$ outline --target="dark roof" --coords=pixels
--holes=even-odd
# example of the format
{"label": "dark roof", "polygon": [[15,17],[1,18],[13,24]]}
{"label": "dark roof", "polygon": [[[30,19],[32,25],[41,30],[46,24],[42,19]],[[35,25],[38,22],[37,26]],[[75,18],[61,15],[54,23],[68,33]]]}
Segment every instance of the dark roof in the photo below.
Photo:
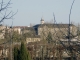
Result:
{"label": "dark roof", "polygon": [[36,28],[39,27],[41,24],[37,24],[32,27]]}
{"label": "dark roof", "polygon": [[[57,28],[68,28],[69,24],[38,24],[32,27],[36,28],[46,26],[52,28],[52,27]],[[72,24],[70,24],[70,26],[75,26]]]}
{"label": "dark roof", "polygon": [[34,28],[32,27],[27,27],[24,29],[29,30],[34,30]]}
{"label": "dark roof", "polygon": [[26,28],[28,26],[13,26],[13,28]]}
{"label": "dark roof", "polygon": [[35,31],[36,30],[32,27],[25,27],[27,28],[23,28],[22,31],[27,30],[31,31]]}

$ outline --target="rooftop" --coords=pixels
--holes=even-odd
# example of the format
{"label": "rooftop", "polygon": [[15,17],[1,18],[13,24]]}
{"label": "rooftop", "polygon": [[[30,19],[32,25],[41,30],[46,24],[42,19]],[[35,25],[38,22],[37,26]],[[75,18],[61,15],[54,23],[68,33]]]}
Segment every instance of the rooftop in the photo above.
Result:
{"label": "rooftop", "polygon": [[[68,28],[69,26],[69,24],[38,24],[33,26],[34,28],[46,26],[52,28],[50,27],[59,28]],[[70,24],[70,26],[75,26],[72,24]]]}

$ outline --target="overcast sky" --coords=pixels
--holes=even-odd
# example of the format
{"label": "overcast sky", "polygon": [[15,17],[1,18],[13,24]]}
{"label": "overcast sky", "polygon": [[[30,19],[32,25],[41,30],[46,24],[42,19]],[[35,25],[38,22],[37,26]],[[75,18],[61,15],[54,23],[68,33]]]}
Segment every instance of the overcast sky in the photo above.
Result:
{"label": "overcast sky", "polygon": [[[73,0],[11,0],[11,3],[14,3],[10,6],[12,7],[11,10],[15,12],[18,10],[17,14],[14,16],[13,23],[14,26],[28,26],[31,24],[29,23],[34,24],[40,24],[40,21],[43,16],[44,21],[47,22],[51,22],[49,21],[53,22],[54,18],[53,17],[53,12],[54,12],[56,19],[57,23],[62,23],[60,22],[64,23],[68,23],[69,21],[69,13],[71,5]],[[75,0],[75,2],[73,6],[71,17],[71,22],[75,23],[79,23],[80,21],[80,0]],[[12,20],[5,20],[4,23],[6,25],[11,25],[12,24]],[[8,2],[8,0],[4,0],[4,2]]]}

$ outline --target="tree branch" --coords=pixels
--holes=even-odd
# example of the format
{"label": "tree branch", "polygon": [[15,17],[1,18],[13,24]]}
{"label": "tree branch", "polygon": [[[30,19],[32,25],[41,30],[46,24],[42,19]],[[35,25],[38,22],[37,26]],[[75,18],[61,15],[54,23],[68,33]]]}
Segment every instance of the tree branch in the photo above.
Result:
{"label": "tree branch", "polygon": [[0,15],[1,19],[0,17],[0,23],[4,21],[2,20],[8,19],[12,19],[12,18],[18,11],[15,13],[11,11],[10,12],[6,11],[10,8],[11,2],[11,0],[9,1],[5,4],[3,1],[3,0],[2,1],[0,4],[1,8],[0,6],[0,13],[1,17]]}

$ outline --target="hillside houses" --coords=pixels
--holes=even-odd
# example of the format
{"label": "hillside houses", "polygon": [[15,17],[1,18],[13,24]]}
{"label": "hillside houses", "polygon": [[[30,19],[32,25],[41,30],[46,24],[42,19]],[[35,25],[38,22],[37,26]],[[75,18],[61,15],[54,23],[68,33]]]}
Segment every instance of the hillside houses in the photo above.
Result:
{"label": "hillside houses", "polygon": [[[43,40],[47,40],[46,39],[49,33],[51,33],[53,39],[55,40],[59,39],[59,38],[64,40],[67,39],[68,39],[68,38],[69,24],[54,24],[50,23],[52,24],[48,23],[45,23],[43,19],[41,19],[41,24],[37,24],[33,26],[29,27],[25,26],[27,27],[22,26],[24,27],[18,26],[12,28],[14,29],[12,30],[17,31],[23,35],[24,35],[24,36],[26,39],[26,43],[39,41]],[[76,37],[77,35],[77,27],[75,25],[71,24],[70,25],[70,34],[71,32],[70,36],[72,37]]]}
{"label": "hillside houses", "polygon": [[[8,31],[12,31],[10,30],[14,31],[19,32],[17,33],[24,35],[22,34],[26,34],[26,39],[31,38],[29,37],[34,38],[35,38],[35,36],[38,38],[40,38],[40,40],[45,39],[46,39],[46,38],[49,32],[50,34],[51,32],[53,39],[54,39],[58,37],[59,38],[65,38],[65,40],[68,36],[69,26],[69,24],[56,24],[52,23],[54,24],[50,23],[46,23],[45,24],[44,19],[41,18],[41,24],[37,24],[35,25],[30,27],[26,26],[13,26],[12,28],[8,27],[8,29],[7,27]],[[70,25],[70,36],[71,36],[75,37],[77,34],[77,27],[75,25],[71,24]],[[2,26],[1,24],[0,29],[1,30],[2,28],[2,33],[0,34],[0,38],[1,37],[4,38],[6,26]],[[4,33],[4,34],[3,35],[3,33]],[[4,37],[2,37],[2,36],[3,36]],[[41,37],[38,37],[39,36]]]}

